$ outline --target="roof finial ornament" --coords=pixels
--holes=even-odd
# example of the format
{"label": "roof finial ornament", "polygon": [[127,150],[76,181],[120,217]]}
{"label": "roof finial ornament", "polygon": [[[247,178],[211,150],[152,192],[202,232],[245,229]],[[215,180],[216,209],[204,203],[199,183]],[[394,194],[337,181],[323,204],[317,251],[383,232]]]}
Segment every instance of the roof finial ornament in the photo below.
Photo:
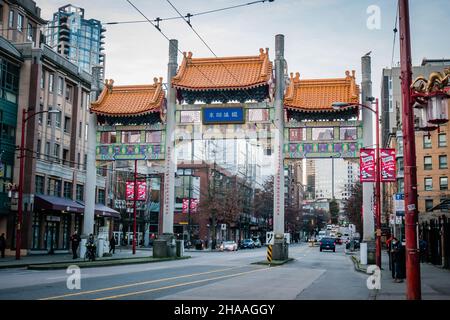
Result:
{"label": "roof finial ornament", "polygon": [[113,79],[106,79],[105,81],[105,85],[107,88],[109,93],[113,93],[112,92],[114,81]]}
{"label": "roof finial ornament", "polygon": [[158,78],[156,77],[153,78],[154,82],[154,86],[156,86],[158,83]]}
{"label": "roof finial ornament", "polygon": [[290,79],[293,80],[294,76],[293,72],[290,72]]}
{"label": "roof finial ornament", "polygon": [[264,55],[264,49],[262,48],[259,49],[260,55],[260,57],[264,57],[265,53]]}
{"label": "roof finial ornament", "polygon": [[350,77],[351,79],[350,75],[350,71],[346,70],[348,71],[345,71],[346,79],[347,81]]}
{"label": "roof finial ornament", "polygon": [[356,71],[354,70],[352,70],[352,78],[355,79],[356,77],[355,78]]}
{"label": "roof finial ornament", "polygon": [[295,80],[296,82],[300,80],[300,73],[298,72],[296,72],[295,76]]}
{"label": "roof finial ornament", "polygon": [[192,58],[193,53],[189,51],[187,55],[187,58],[190,59]]}

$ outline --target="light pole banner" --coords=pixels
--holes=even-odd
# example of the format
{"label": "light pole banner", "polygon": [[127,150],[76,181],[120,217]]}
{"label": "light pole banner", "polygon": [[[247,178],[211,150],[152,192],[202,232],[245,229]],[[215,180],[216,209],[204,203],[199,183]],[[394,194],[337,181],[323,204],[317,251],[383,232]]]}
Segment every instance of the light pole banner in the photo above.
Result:
{"label": "light pole banner", "polygon": [[396,165],[395,156],[396,152],[395,149],[381,149],[380,151],[381,169],[381,182],[395,182],[396,180]]}
{"label": "light pole banner", "polygon": [[360,148],[360,181],[363,182],[375,182],[376,175],[375,166],[375,149]]}

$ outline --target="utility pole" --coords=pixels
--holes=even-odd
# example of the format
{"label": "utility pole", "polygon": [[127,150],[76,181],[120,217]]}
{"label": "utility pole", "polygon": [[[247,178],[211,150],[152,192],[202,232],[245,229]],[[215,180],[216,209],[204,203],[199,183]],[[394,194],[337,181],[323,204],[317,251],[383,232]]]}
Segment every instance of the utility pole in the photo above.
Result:
{"label": "utility pole", "polygon": [[133,234],[132,253],[133,255],[136,254],[136,220],[137,216],[136,211],[136,204],[138,196],[137,177],[137,159],[135,159],[134,172],[134,187],[133,206],[133,212],[134,216],[133,225]]}
{"label": "utility pole", "polygon": [[401,76],[402,100],[402,128],[404,147],[404,180],[405,202],[405,225],[406,247],[406,295],[408,300],[421,300],[421,294],[420,263],[417,245],[418,210],[417,201],[417,176],[414,119],[413,103],[410,86],[412,82],[412,67],[411,46],[409,12],[409,0],[399,0],[400,52]]}

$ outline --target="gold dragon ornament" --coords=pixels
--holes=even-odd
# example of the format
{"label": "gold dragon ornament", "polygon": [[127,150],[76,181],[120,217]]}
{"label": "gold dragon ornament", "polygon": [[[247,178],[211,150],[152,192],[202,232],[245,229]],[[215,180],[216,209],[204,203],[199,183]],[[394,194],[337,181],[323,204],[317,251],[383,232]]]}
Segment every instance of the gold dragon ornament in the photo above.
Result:
{"label": "gold dragon ornament", "polygon": [[427,79],[422,75],[416,78],[411,86],[411,88],[418,92],[427,93],[429,94],[433,91],[441,90],[450,83],[450,68],[445,68],[443,72],[432,72]]}

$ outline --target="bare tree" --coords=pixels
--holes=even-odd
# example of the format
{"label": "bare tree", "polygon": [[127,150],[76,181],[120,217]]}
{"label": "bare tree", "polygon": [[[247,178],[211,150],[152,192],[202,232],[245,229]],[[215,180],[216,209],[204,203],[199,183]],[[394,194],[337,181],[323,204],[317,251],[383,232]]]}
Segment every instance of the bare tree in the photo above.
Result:
{"label": "bare tree", "polygon": [[349,221],[356,226],[356,228],[363,238],[363,225],[361,207],[362,209],[362,186],[360,182],[354,184],[350,190],[351,195],[348,199],[344,201],[344,209],[347,214]]}

